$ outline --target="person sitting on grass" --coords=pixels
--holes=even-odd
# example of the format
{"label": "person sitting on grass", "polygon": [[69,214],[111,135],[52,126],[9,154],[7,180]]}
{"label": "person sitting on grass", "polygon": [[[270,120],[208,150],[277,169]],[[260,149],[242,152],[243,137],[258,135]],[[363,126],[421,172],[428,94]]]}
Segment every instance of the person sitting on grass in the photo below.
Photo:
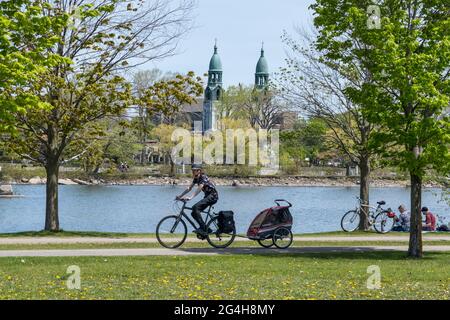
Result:
{"label": "person sitting on grass", "polygon": [[[217,203],[218,199],[218,193],[216,188],[214,184],[203,171],[201,165],[192,164],[193,181],[191,184],[183,193],[176,197],[177,200],[183,200],[188,201],[194,198],[202,191],[204,192],[204,198],[198,202],[192,207],[192,211],[191,215],[198,223],[201,228],[194,230],[194,232],[203,236],[207,233],[211,232],[211,230],[206,230],[206,226],[204,221],[200,213],[208,207]],[[195,185],[198,185],[198,188],[191,197],[185,195],[190,192]]]}
{"label": "person sitting on grass", "polygon": [[422,226],[422,230],[425,231],[435,231],[436,229],[436,219],[434,215],[427,207],[424,207],[420,210],[423,212],[421,213],[425,215],[425,222]]}
{"label": "person sitting on grass", "polygon": [[408,232],[409,232],[410,228],[410,213],[406,208],[405,204],[401,204],[398,208],[398,209],[400,213],[399,217],[395,217],[395,220],[397,224],[393,229],[393,231]]}

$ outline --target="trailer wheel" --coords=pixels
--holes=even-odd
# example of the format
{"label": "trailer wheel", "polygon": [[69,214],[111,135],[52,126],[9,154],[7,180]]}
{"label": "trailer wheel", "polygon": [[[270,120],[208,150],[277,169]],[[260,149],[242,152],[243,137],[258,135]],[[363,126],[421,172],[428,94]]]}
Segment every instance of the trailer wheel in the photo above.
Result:
{"label": "trailer wheel", "polygon": [[293,236],[291,230],[285,227],[280,227],[275,230],[273,236],[273,242],[276,247],[280,249],[285,249],[289,247],[292,244],[293,240]]}
{"label": "trailer wheel", "polygon": [[262,247],[266,248],[270,248],[274,245],[273,238],[271,237],[264,239],[258,239],[257,241]]}

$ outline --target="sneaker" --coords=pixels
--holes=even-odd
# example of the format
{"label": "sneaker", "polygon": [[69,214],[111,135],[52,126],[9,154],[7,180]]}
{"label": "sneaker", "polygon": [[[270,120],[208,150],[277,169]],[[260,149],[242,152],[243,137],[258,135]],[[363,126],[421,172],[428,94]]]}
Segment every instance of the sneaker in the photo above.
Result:
{"label": "sneaker", "polygon": [[200,234],[196,234],[196,235],[199,240],[205,240],[206,238],[207,237]]}
{"label": "sneaker", "polygon": [[206,235],[206,233],[204,229],[200,228],[193,230],[193,233],[195,233],[199,235],[203,235],[202,236]]}

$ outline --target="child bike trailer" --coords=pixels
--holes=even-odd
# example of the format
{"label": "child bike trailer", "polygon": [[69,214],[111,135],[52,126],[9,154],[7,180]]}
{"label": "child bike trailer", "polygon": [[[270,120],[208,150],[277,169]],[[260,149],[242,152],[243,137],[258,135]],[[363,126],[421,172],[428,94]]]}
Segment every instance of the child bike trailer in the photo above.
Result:
{"label": "child bike trailer", "polygon": [[[255,217],[247,232],[247,237],[252,240],[256,241],[265,248],[269,248],[273,246],[282,249],[288,248],[293,243],[293,236],[291,231],[293,222],[293,219],[289,209],[293,205],[285,199],[275,199],[276,206],[264,210]],[[281,205],[282,202],[285,205]]]}

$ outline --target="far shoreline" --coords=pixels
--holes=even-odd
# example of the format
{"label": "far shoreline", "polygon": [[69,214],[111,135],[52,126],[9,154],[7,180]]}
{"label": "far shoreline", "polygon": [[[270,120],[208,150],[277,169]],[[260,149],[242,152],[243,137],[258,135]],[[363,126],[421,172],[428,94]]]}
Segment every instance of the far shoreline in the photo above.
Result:
{"label": "far shoreline", "polygon": [[[342,187],[359,187],[359,179],[356,177],[308,177],[283,176],[279,177],[210,177],[217,186],[244,187]],[[97,179],[93,178],[88,180],[72,179],[60,179],[58,184],[63,185],[107,186],[188,186],[191,182],[191,178],[186,177],[150,176],[146,178],[136,179]],[[406,188],[410,186],[407,180],[385,179],[373,179],[370,184],[371,187],[380,188]],[[45,185],[45,179],[37,177],[27,180],[4,182],[13,185]],[[443,184],[434,181],[430,181],[423,184],[423,188],[444,188]]]}

